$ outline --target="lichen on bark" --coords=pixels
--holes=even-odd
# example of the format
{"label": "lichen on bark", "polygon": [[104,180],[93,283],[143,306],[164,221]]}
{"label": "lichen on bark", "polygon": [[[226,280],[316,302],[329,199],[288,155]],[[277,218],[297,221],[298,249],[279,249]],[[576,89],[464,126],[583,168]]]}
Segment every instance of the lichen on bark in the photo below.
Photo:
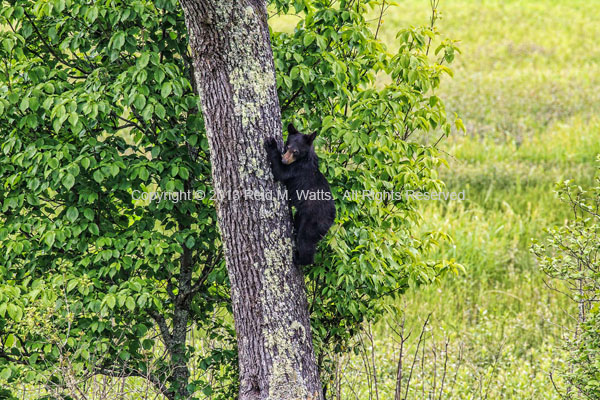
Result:
{"label": "lichen on bark", "polygon": [[229,64],[233,68],[230,74],[230,81],[233,91],[234,112],[240,117],[244,128],[255,122],[260,115],[260,109],[268,103],[269,97],[273,82],[273,73],[268,67],[261,64],[255,56],[256,52],[265,53],[265,42],[255,29],[248,28],[260,23],[259,16],[251,5],[247,5],[235,19],[242,23],[233,25],[231,33],[233,37],[232,45],[226,55]]}
{"label": "lichen on bark", "polygon": [[268,319],[273,315],[285,315],[288,307],[290,288],[284,278],[286,265],[280,263],[292,249],[292,241],[277,228],[271,232],[269,239],[269,248],[264,251],[267,266],[264,271],[263,287],[260,298],[265,307],[275,309],[273,314],[265,313],[264,320],[265,326],[276,326],[276,328],[268,333],[265,338],[265,344],[273,358],[273,362],[269,385],[269,396],[273,399],[306,399],[308,395],[306,384],[302,378],[302,371],[299,370],[301,364],[292,362],[298,359],[297,348],[293,347],[292,343],[306,340],[305,330],[301,330],[301,337],[294,340],[298,327],[303,325],[291,317],[285,326],[279,325]]}

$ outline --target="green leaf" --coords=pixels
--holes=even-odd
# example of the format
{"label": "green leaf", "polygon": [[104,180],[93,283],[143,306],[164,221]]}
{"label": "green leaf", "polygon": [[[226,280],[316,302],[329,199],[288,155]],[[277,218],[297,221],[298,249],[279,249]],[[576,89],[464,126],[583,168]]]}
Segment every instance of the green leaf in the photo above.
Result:
{"label": "green leaf", "polygon": [[307,47],[314,42],[316,38],[315,34],[311,32],[307,32],[304,36],[303,41],[304,46]]}
{"label": "green leaf", "polygon": [[19,108],[21,112],[25,112],[29,106],[29,98],[25,97],[26,98],[23,98],[20,104],[20,106]]}
{"label": "green leaf", "polygon": [[99,235],[99,229],[96,223],[90,223],[88,227],[89,232],[94,235]]}
{"label": "green leaf", "polygon": [[126,253],[130,253],[137,247],[136,242],[129,242],[126,247]]}
{"label": "green leaf", "polygon": [[116,299],[114,295],[110,294],[105,297],[105,302],[107,306],[111,309],[115,309],[114,308],[116,304]]}
{"label": "green leaf", "polygon": [[5,343],[4,341],[4,346],[8,347],[8,348],[12,347],[16,340],[15,341],[15,337],[13,334],[9,334],[6,338]]}
{"label": "green leaf", "polygon": [[160,84],[162,83],[165,77],[165,73],[162,70],[158,69],[154,71],[154,78],[157,83]]}
{"label": "green leaf", "polygon": [[193,248],[195,244],[195,240],[193,236],[188,236],[188,237],[185,244],[188,249],[193,249]]}
{"label": "green leaf", "polygon": [[110,172],[113,177],[117,177],[119,173],[120,169],[118,165],[115,164],[111,164],[110,167]]}
{"label": "green leaf", "polygon": [[148,65],[149,61],[149,55],[148,53],[144,53],[137,59],[136,64],[136,65],[138,69],[142,69],[146,67]]}
{"label": "green leaf", "polygon": [[74,186],[75,180],[74,176],[72,174],[68,173],[64,176],[64,177],[62,181],[63,185],[69,190]]}
{"label": "green leaf", "polygon": [[135,97],[134,103],[133,103],[135,107],[139,110],[143,110],[146,104],[146,98],[145,96],[141,94],[137,94]]}
{"label": "green leaf", "polygon": [[162,84],[161,93],[161,97],[165,99],[171,94],[172,90],[172,86],[170,81],[166,81]]}
{"label": "green leaf", "polygon": [[126,36],[124,31],[118,31],[112,38],[112,45],[113,49],[118,50],[124,45]]}
{"label": "green leaf", "polygon": [[74,222],[76,221],[79,215],[77,208],[70,206],[67,210],[66,216],[69,221]]}
{"label": "green leaf", "polygon": [[152,104],[147,104],[145,108],[143,109],[142,113],[142,117],[146,120],[150,120],[152,117],[154,110],[154,108]]}
{"label": "green leaf", "polygon": [[53,122],[52,127],[53,125],[53,130],[57,133],[59,133],[62,127],[62,125],[64,121],[62,121],[59,119],[55,119]]}
{"label": "green leaf", "polygon": [[73,112],[69,114],[69,118],[68,119],[69,123],[73,126],[76,126],[79,120],[79,116],[77,113]]}
{"label": "green leaf", "polygon": [[71,292],[79,284],[79,280],[75,279],[73,279],[68,283],[67,288],[67,293]]}
{"label": "green leaf", "polygon": [[100,184],[101,183],[103,182],[104,176],[100,170],[98,168],[93,174],[93,179]]}
{"label": "green leaf", "polygon": [[84,214],[85,218],[89,220],[89,221],[93,221],[94,219],[94,214],[93,210],[89,208],[85,208],[84,210]]}
{"label": "green leaf", "polygon": [[16,322],[18,322],[22,319],[23,313],[22,308],[14,304],[8,304],[7,309],[8,314],[10,318]]}
{"label": "green leaf", "polygon": [[154,111],[159,118],[164,119],[166,115],[166,111],[164,107],[159,103],[158,102],[155,106]]}
{"label": "green leaf", "polygon": [[321,126],[322,131],[326,131],[328,129],[332,126],[334,121],[333,117],[329,115],[324,118],[322,124],[322,128]]}
{"label": "green leaf", "polygon": [[143,85],[147,78],[147,73],[145,70],[141,70],[137,75],[137,76],[136,80],[139,85]]}
{"label": "green leaf", "polygon": [[94,6],[93,6],[91,7],[90,7],[86,15],[86,19],[91,23],[94,23],[98,17],[98,7]]}
{"label": "green leaf", "polygon": [[147,169],[146,168],[142,166],[139,170],[139,176],[142,180],[146,181],[149,177],[149,173]]}
{"label": "green leaf", "polygon": [[187,168],[183,167],[182,167],[180,168],[179,169],[179,175],[182,179],[187,180],[189,177],[189,172]]}
{"label": "green leaf", "polygon": [[125,304],[127,308],[131,311],[134,311],[135,309],[135,302],[133,298],[129,296],[130,297],[127,297]]}
{"label": "green leaf", "polygon": [[0,373],[0,378],[1,378],[7,382],[12,375],[12,370],[8,367],[7,367],[3,369],[2,370]]}
{"label": "green leaf", "polygon": [[44,242],[45,242],[47,246],[52,247],[55,241],[55,238],[56,236],[54,232],[48,232],[45,236]]}

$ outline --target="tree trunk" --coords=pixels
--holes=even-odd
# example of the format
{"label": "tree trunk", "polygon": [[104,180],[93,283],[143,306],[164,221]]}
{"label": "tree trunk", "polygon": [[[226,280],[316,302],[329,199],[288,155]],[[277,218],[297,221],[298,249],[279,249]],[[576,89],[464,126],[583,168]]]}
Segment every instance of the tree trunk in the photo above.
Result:
{"label": "tree trunk", "polygon": [[240,400],[269,399],[277,400],[298,399],[322,399],[321,387],[314,355],[303,274],[292,262],[291,218],[287,201],[276,196],[262,199],[256,194],[274,194],[283,190],[273,180],[262,143],[269,137],[281,138],[280,110],[276,91],[274,67],[268,29],[266,3],[260,0],[181,0],[185,14],[193,60],[195,81],[201,99],[210,151],[218,219],[231,285],[231,295],[238,345],[240,376]]}

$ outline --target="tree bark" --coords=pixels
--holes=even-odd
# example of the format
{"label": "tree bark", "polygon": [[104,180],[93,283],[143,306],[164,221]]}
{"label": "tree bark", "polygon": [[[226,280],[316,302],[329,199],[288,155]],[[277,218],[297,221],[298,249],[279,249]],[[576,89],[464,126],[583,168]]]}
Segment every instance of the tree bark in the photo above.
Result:
{"label": "tree bark", "polygon": [[[288,202],[275,195],[284,190],[273,181],[263,145],[265,138],[274,137],[281,141],[281,124],[272,53],[267,22],[266,3],[260,0],[182,0],[192,52],[195,82],[200,96],[209,145],[218,219],[231,286],[231,295],[238,345],[240,376],[240,400],[269,399],[277,400],[300,399],[322,399],[321,387],[314,355],[303,274],[292,262],[292,232]],[[261,199],[261,194],[274,196]]]}

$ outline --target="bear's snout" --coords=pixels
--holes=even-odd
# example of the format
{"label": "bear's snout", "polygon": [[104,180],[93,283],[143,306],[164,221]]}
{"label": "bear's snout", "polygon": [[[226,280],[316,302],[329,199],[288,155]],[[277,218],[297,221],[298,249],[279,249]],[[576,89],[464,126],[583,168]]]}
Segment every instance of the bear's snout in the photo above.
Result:
{"label": "bear's snout", "polygon": [[295,157],[293,153],[294,152],[288,151],[282,155],[282,163],[286,165],[288,165],[294,162],[295,161]]}

